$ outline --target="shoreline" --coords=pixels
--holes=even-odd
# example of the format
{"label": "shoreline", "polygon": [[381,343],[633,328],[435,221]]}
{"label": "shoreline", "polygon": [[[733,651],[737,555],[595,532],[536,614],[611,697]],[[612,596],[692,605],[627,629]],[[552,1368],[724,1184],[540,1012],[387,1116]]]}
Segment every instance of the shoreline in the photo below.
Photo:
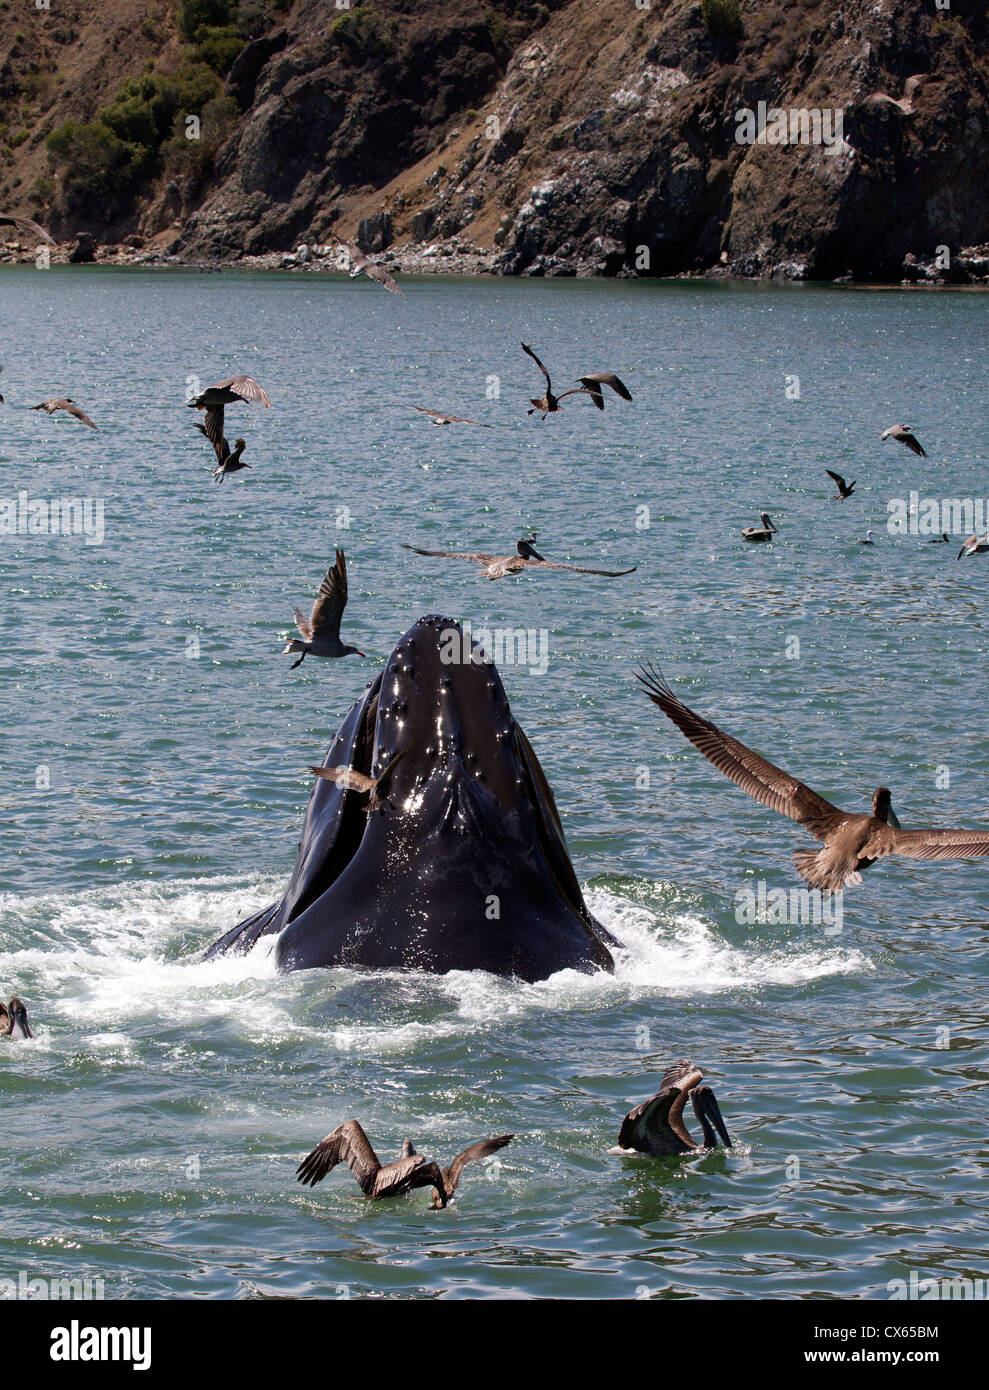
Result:
{"label": "shoreline", "polygon": [[[393,275],[411,278],[422,276],[488,277],[503,280],[555,279],[732,283],[822,286],[863,289],[989,290],[989,245],[960,249],[955,258],[956,270],[944,275],[932,259],[909,255],[902,266],[905,273],[900,280],[858,280],[850,272],[835,278],[810,276],[798,261],[752,271],[725,262],[700,270],[684,270],[664,275],[640,275],[621,270],[615,275],[601,274],[598,266],[563,267],[508,274],[501,268],[502,253],[498,248],[486,249],[454,239],[448,242],[404,243],[372,255],[375,261]],[[67,266],[186,270],[212,274],[226,271],[270,273],[274,271],[347,276],[336,246],[302,244],[293,251],[204,259],[188,258],[159,246],[136,246],[125,243],[94,245],[80,256],[78,241],[59,243],[47,248],[50,266]],[[37,250],[14,240],[0,244],[0,266],[35,264]]]}

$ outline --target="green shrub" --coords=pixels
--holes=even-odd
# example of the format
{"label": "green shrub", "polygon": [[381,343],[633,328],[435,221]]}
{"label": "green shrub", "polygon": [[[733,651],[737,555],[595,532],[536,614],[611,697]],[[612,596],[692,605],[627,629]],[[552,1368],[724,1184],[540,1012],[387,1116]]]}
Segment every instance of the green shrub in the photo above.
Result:
{"label": "green shrub", "polygon": [[182,36],[190,42],[196,42],[198,31],[203,28],[220,28],[228,26],[235,21],[237,6],[229,0],[180,0],[177,15],[177,23]]}
{"label": "green shrub", "polygon": [[395,27],[394,20],[383,21],[370,7],[362,5],[357,8],[343,13],[333,22],[330,32],[333,40],[352,59],[362,62],[369,57],[386,51],[393,43]]}
{"label": "green shrub", "polygon": [[738,0],[701,0],[701,11],[702,17],[710,33],[717,37],[738,37],[742,35],[744,27]]}

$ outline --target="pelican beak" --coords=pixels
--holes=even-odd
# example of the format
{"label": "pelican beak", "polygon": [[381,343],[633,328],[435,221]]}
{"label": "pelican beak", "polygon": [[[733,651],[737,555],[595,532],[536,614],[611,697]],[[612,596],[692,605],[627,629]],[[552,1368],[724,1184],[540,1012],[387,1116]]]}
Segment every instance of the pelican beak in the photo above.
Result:
{"label": "pelican beak", "polygon": [[725,1147],[732,1147],[732,1143],[716,1098],[714,1094],[709,1087],[700,1087],[691,1095],[692,1102],[699,1119],[703,1116],[713,1126]]}
{"label": "pelican beak", "polygon": [[21,1040],[35,1037],[27,1019],[26,1011],[23,1006],[14,1010],[10,1035],[12,1040]]}
{"label": "pelican beak", "polygon": [[893,828],[898,830],[902,828],[898,818],[890,806],[887,817],[887,824]]}

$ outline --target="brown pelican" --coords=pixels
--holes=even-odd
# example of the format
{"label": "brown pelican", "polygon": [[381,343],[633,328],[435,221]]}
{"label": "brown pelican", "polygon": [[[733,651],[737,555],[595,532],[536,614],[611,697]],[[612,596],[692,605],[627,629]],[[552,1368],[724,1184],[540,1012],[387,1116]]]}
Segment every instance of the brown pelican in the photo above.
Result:
{"label": "brown pelican", "polygon": [[435,426],[442,426],[457,423],[465,423],[486,428],[493,428],[492,425],[463,417],[455,417],[439,411],[417,406],[413,406],[412,408],[431,417],[431,423]]}
{"label": "brown pelican", "polygon": [[393,278],[380,266],[363,253],[357,246],[346,241],[334,233],[330,233],[334,239],[347,254],[349,277],[353,278],[363,273],[380,284],[390,292],[404,296],[404,292]]}
{"label": "brown pelican", "polygon": [[384,1165],[380,1163],[363,1128],[355,1119],[345,1122],[320,1142],[297,1168],[298,1182],[314,1186],[339,1162],[346,1162],[360,1185],[365,1197],[374,1200],[407,1193],[415,1188],[431,1186],[435,1189],[432,1209],[443,1209],[453,1196],[464,1168],[469,1163],[488,1156],[507,1145],[515,1135],[507,1134],[475,1143],[459,1154],[448,1168],[441,1170],[438,1164],[417,1153],[410,1139],[404,1140],[400,1159]]}
{"label": "brown pelican", "polygon": [[521,539],[517,542],[517,555],[499,556],[477,552],[437,552],[402,543],[403,547],[425,556],[465,560],[484,566],[482,573],[487,579],[492,580],[518,573],[527,568],[540,568],[569,571],[608,577],[617,577],[633,573],[637,567],[619,571],[609,571],[580,567],[546,560],[534,549],[535,533],[530,537]]}
{"label": "brown pelican", "polygon": [[[719,1137],[726,1148],[733,1146],[716,1098],[710,1087],[699,1085],[704,1073],[686,1059],[679,1059],[662,1077],[658,1093],[629,1112],[623,1120],[617,1146],[609,1150],[610,1154],[623,1155],[639,1153],[657,1157],[698,1151],[718,1147]],[[683,1113],[688,1096],[703,1133],[703,1144],[699,1145],[692,1139],[683,1122]]]}
{"label": "brown pelican", "polygon": [[348,596],[347,570],[344,551],[337,549],[335,565],[328,570],[322,581],[309,619],[300,610],[294,607],[296,625],[304,640],[289,638],[282,654],[301,652],[299,660],[292,663],[291,670],[301,665],[307,655],[336,659],[351,654],[366,655],[355,647],[342,643],[339,636],[340,623]]}
{"label": "brown pelican", "polygon": [[28,218],[12,214],[0,213],[0,226],[11,225],[31,231],[45,241],[52,245],[56,244],[53,237],[42,227],[37,223]]}
{"label": "brown pelican", "polygon": [[60,398],[47,400],[28,408],[32,410],[44,410],[47,414],[51,415],[58,411],[63,410],[77,418],[93,429],[99,429],[92,420],[73,402],[72,398]]}
{"label": "brown pelican", "polygon": [[355,768],[347,766],[328,767],[322,766],[310,766],[309,770],[319,778],[332,781],[347,790],[355,791],[361,794],[370,793],[367,811],[369,815],[376,811],[382,803],[388,804],[385,790],[397,764],[413,745],[411,743],[393,757],[384,771],[376,779],[366,775]]}
{"label": "brown pelican", "polygon": [[798,873],[811,887],[829,893],[861,882],[861,871],[880,858],[895,855],[924,860],[964,859],[989,855],[989,830],[937,829],[903,830],[892,811],[890,789],[880,786],[874,793],[871,814],[843,811],[687,707],[651,666],[638,676],[650,698],[717,769],[756,800],[804,826],[811,835],[825,844],[821,851],[801,850],[794,853]]}
{"label": "brown pelican", "polygon": [[581,385],[554,396],[550,375],[546,368],[531,347],[522,342],[522,349],[536,362],[546,381],[546,394],[541,398],[530,398],[532,408],[527,411],[529,415],[540,412],[543,420],[548,413],[555,413],[559,411],[559,402],[568,396],[576,394],[584,394],[589,395],[598,409],[603,410],[604,404],[601,383],[606,384],[625,400],[632,400],[631,395],[618,377],[611,373],[599,373],[579,378]]}
{"label": "brown pelican", "polygon": [[981,538],[976,535],[972,535],[965,540],[956,559],[989,552],[989,532],[988,530],[985,538]]}
{"label": "brown pelican", "polygon": [[904,444],[916,454],[926,458],[928,455],[915,436],[911,428],[901,424],[892,426],[885,430],[880,437],[883,441],[888,437]]}
{"label": "brown pelican", "polygon": [[29,1025],[25,1006],[18,997],[12,996],[7,1007],[0,1001],[0,1037],[8,1037],[12,1040],[21,1040],[35,1037]]}
{"label": "brown pelican", "polygon": [[[240,454],[245,446],[242,440],[237,440],[238,449],[234,457],[224,436],[224,406],[238,402],[259,403],[266,408],[270,407],[270,398],[254,377],[239,375],[227,379],[208,388],[187,402],[189,407],[205,412],[204,422],[197,426],[213,446],[218,459],[218,467],[213,476],[220,482],[224,473],[251,466],[239,462]],[[227,466],[227,459],[235,457],[235,466]]]}
{"label": "brown pelican", "polygon": [[741,533],[744,540],[750,542],[771,542],[778,530],[767,513],[761,512],[760,517],[763,527],[748,527],[743,529]]}
{"label": "brown pelican", "polygon": [[827,474],[832,478],[838,487],[839,491],[834,495],[832,500],[843,500],[851,495],[856,484],[856,480],[848,485],[843,477],[830,469],[826,469]]}
{"label": "brown pelican", "polygon": [[604,411],[604,402],[601,384],[608,385],[621,399],[631,402],[633,398],[624,383],[613,373],[603,372],[584,376],[577,379],[591,397],[594,404],[599,410]]}

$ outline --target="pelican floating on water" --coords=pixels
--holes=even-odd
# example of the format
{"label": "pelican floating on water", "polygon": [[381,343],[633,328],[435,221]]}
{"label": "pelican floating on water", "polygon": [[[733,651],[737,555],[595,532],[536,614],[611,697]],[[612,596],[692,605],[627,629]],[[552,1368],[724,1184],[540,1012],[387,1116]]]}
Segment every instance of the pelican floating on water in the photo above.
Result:
{"label": "pelican floating on water", "polygon": [[0,1037],[8,1037],[12,1040],[22,1040],[34,1037],[33,1032],[29,1025],[26,1008],[22,1002],[17,996],[12,996],[6,1006],[0,1001]]}
{"label": "pelican floating on water", "polygon": [[342,616],[348,597],[348,583],[344,550],[337,550],[335,564],[329,568],[322,581],[309,619],[296,607],[294,613],[297,627],[304,640],[289,638],[282,654],[301,652],[299,660],[292,663],[291,670],[301,665],[307,655],[325,658],[339,658],[351,654],[366,655],[354,646],[345,644],[340,640],[339,633]]}
{"label": "pelican floating on water", "polygon": [[748,542],[770,542],[778,530],[767,513],[763,512],[759,514],[763,527],[748,527],[743,529],[741,533],[744,540]]}
{"label": "pelican floating on water", "polygon": [[793,853],[798,873],[810,887],[829,893],[861,882],[861,871],[878,859],[893,855],[922,860],[964,859],[989,855],[989,830],[937,829],[903,830],[892,811],[890,789],[879,786],[874,793],[871,814],[845,812],[686,706],[674,693],[664,678],[651,667],[636,674],[652,700],[717,769],[754,799],[797,822],[825,845],[820,851],[800,850]]}
{"label": "pelican floating on water", "polygon": [[492,580],[518,573],[528,568],[541,568],[567,571],[609,577],[618,577],[632,573],[638,567],[617,571],[608,571],[577,566],[545,560],[534,548],[535,532],[528,538],[522,538],[517,543],[517,555],[501,556],[477,552],[437,552],[402,543],[402,547],[421,555],[438,558],[459,559],[482,565],[484,578]]}
{"label": "pelican floating on water", "polygon": [[515,1135],[506,1134],[473,1144],[458,1155],[448,1168],[441,1170],[438,1164],[417,1153],[410,1139],[404,1140],[399,1160],[382,1165],[361,1125],[355,1120],[348,1120],[323,1139],[297,1168],[297,1181],[315,1187],[339,1162],[346,1162],[367,1199],[374,1200],[407,1193],[417,1187],[432,1186],[434,1190],[432,1209],[443,1209],[454,1194],[466,1164],[488,1156],[507,1145]]}
{"label": "pelican floating on water", "polygon": [[[703,1075],[701,1069],[681,1058],[663,1076],[658,1093],[627,1113],[622,1123],[617,1145],[607,1152],[617,1155],[644,1154],[656,1157],[681,1154],[717,1147],[720,1139],[726,1148],[733,1146],[716,1098],[710,1087],[700,1085]],[[700,1146],[692,1139],[683,1121],[683,1113],[688,1097],[702,1129],[703,1142]]]}
{"label": "pelican floating on water", "polygon": [[859,544],[864,545],[874,545],[875,543],[873,539],[872,540],[873,532],[871,528],[867,530],[866,535],[864,539],[860,539]]}

